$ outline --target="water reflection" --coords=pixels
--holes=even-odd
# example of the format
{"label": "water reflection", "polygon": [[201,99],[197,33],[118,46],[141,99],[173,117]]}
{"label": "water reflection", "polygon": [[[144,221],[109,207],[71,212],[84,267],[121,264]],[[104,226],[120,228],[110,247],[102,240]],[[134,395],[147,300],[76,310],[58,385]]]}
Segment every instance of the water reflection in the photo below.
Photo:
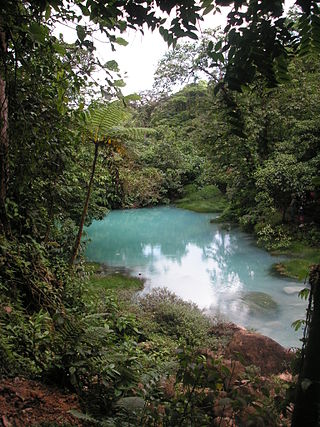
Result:
{"label": "water reflection", "polygon": [[[220,313],[226,318],[247,327],[252,327],[288,346],[299,345],[298,337],[290,326],[292,321],[304,316],[305,304],[294,295],[288,295],[283,292],[284,286],[292,286],[292,283],[270,276],[269,271],[270,265],[276,260],[253,244],[251,237],[237,230],[227,231],[209,221],[212,215],[200,214],[168,207],[150,209],[113,211],[104,220],[94,222],[87,231],[91,241],[87,249],[87,257],[92,260],[105,263],[112,266],[122,266],[132,269],[136,274],[140,273],[148,279],[144,292],[149,292],[153,287],[165,286],[184,299],[192,301],[211,312]],[[278,313],[270,312],[270,318],[251,312],[247,305],[243,303],[242,294],[249,291],[265,292],[278,302],[280,309]],[[281,322],[283,327],[274,327],[275,322]]]}

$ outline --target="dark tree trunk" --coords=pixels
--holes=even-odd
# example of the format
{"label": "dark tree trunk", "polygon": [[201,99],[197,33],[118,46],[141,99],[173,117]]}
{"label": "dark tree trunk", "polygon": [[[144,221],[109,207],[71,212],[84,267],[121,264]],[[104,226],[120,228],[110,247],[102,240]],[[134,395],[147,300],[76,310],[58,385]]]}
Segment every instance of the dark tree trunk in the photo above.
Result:
{"label": "dark tree trunk", "polygon": [[282,223],[285,223],[286,221],[286,217],[287,207],[285,207],[283,208],[282,217]]}
{"label": "dark tree trunk", "polygon": [[44,243],[47,244],[48,242],[51,229],[52,223],[54,216],[54,204],[53,197],[51,194],[50,202],[48,220],[46,230],[44,238]]}
{"label": "dark tree trunk", "polygon": [[312,268],[310,275],[309,282],[311,286],[311,296],[313,300],[311,318],[303,362],[302,367],[297,386],[295,406],[292,421],[292,427],[315,427],[320,425],[320,335],[320,263]]}
{"label": "dark tree trunk", "polygon": [[98,154],[99,143],[95,143],[95,148],[94,157],[91,170],[91,174],[88,186],[87,193],[84,205],[80,223],[79,228],[72,255],[70,261],[70,265],[71,267],[74,263],[76,259],[79,249],[85,220],[88,208],[89,202],[95,171]]}
{"label": "dark tree trunk", "polygon": [[[4,66],[0,71],[0,174],[0,231],[10,235],[10,225],[8,219],[6,208],[7,188],[9,173],[9,163],[8,159],[9,145],[9,138],[8,131],[9,127],[8,112],[8,101]],[[4,64],[7,51],[6,33],[0,28],[0,47],[1,55]]]}

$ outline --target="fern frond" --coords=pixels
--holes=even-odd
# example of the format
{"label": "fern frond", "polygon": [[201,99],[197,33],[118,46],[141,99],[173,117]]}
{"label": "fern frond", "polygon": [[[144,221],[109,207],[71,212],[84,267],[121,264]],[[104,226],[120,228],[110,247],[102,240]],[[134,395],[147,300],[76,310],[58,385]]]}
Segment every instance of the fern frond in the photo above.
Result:
{"label": "fern frond", "polygon": [[118,102],[114,102],[102,107],[97,108],[88,113],[86,119],[86,123],[87,131],[93,137],[98,140],[104,138],[114,128],[118,126],[130,117],[129,112],[125,110],[124,106]]}
{"label": "fern frond", "polygon": [[86,113],[85,122],[85,133],[87,133],[90,139],[96,142],[103,142],[109,139],[138,139],[144,137],[146,134],[155,133],[155,130],[148,128],[140,128],[124,127],[123,124],[130,118],[130,112],[125,108],[124,104],[118,101],[115,101],[104,106],[95,108],[92,110]]}

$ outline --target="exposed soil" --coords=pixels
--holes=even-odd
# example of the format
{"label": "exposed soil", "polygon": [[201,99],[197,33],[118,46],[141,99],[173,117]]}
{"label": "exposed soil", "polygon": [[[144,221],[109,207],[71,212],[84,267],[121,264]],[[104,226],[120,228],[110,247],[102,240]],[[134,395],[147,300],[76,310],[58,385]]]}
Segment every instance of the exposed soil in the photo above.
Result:
{"label": "exposed soil", "polygon": [[71,410],[76,410],[80,411],[79,401],[75,395],[65,394],[61,391],[55,388],[44,385],[37,382],[20,378],[0,380],[0,427],[17,427],[50,425],[55,426],[82,426],[81,422],[68,412]]}
{"label": "exposed soil", "polygon": [[287,350],[275,341],[268,337],[248,331],[243,328],[236,328],[234,332],[229,344],[225,352],[228,357],[236,356],[237,354],[241,354],[242,362],[245,365],[254,365],[260,368],[263,375],[269,375],[281,373],[286,371],[295,354]]}

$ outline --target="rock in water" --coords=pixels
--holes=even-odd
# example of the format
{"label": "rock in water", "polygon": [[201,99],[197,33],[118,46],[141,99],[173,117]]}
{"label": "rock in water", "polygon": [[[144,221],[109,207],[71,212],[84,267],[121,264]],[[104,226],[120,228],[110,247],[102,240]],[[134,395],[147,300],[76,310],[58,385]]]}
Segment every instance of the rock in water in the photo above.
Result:
{"label": "rock in water", "polygon": [[286,286],[288,287],[284,287],[283,290],[286,294],[290,295],[293,294],[298,293],[305,288],[302,286]]}
{"label": "rock in water", "polygon": [[278,305],[271,296],[265,293],[252,291],[253,292],[248,292],[243,295],[241,299],[249,309],[250,313],[259,315],[260,314],[264,315],[273,313],[279,309]]}

